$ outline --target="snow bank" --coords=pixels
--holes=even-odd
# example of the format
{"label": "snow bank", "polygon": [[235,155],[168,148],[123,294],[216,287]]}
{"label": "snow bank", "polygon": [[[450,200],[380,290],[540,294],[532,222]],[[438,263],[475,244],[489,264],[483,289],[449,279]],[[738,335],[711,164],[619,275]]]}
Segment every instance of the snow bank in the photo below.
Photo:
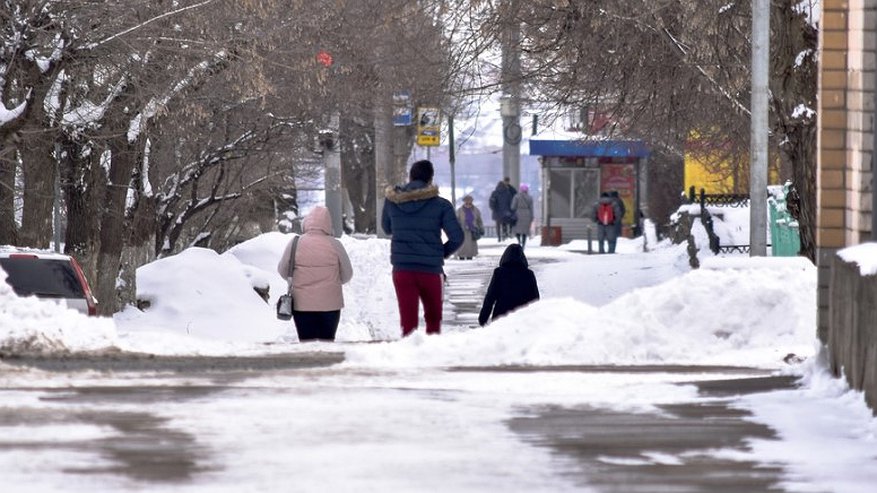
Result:
{"label": "snow bank", "polygon": [[[287,344],[298,342],[293,322],[276,320],[274,309],[277,298],[286,291],[286,282],[275,270],[283,250],[295,235],[271,232],[241,243],[221,255],[209,249],[190,248],[177,255],[156,261],[138,269],[138,298],[149,301],[152,305],[142,312],[131,306],[116,316],[125,349],[162,354],[236,354],[300,349]],[[398,339],[398,320],[389,262],[389,240],[375,238],[361,239],[343,236],[340,240],[347,250],[354,266],[354,277],[344,288],[345,303],[336,339],[342,342]],[[267,304],[252,291],[254,286],[270,288]]]}
{"label": "snow bank", "polygon": [[847,263],[856,263],[859,267],[861,276],[877,275],[877,243],[871,242],[841,249],[838,253],[838,256]]}
{"label": "snow bank", "polygon": [[398,342],[347,349],[348,364],[371,366],[460,366],[610,364],[719,364],[776,367],[784,365],[783,358],[792,353],[801,356],[813,355],[815,348],[816,312],[816,269],[805,260],[764,258],[757,262],[710,259],[704,269],[693,271],[656,286],[633,290],[600,309],[570,298],[544,299],[480,329],[434,337],[421,334]]}
{"label": "snow bank", "polygon": [[112,319],[106,318],[89,317],[51,300],[42,300],[35,297],[18,297],[6,282],[6,273],[0,267],[0,352],[19,353],[39,353],[98,350],[113,347],[116,343],[116,330]]}
{"label": "snow bank", "polygon": [[[263,300],[253,289],[252,278],[257,267],[245,266],[234,254],[221,255],[210,249],[189,248],[176,255],[155,261],[137,269],[137,287],[138,299],[149,301],[150,306],[142,312],[130,307],[115,317],[126,330],[146,332],[159,331],[200,338],[206,340],[234,341],[248,343],[278,341],[288,328],[276,319],[273,305]],[[280,275],[259,270],[259,276],[269,279]]]}

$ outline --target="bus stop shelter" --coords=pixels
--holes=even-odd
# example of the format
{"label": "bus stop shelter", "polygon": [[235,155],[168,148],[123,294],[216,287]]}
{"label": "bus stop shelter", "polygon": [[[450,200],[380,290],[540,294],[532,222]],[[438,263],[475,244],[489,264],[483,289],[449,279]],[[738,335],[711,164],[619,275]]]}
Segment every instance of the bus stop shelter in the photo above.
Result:
{"label": "bus stop shelter", "polygon": [[594,226],[592,211],[602,191],[617,191],[624,202],[626,210],[623,220],[623,234],[630,237],[639,218],[648,216],[646,183],[649,149],[641,140],[531,140],[529,154],[538,156],[542,177],[542,243],[546,245],[556,245],[576,239],[586,239]]}

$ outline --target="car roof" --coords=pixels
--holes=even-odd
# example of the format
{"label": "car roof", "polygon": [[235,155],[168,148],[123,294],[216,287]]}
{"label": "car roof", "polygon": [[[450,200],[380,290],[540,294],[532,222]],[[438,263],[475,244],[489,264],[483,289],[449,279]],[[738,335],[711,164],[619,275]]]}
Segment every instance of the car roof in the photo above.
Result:
{"label": "car roof", "polygon": [[0,245],[0,258],[7,258],[15,254],[23,254],[34,255],[41,259],[66,260],[70,259],[69,255],[58,253],[50,250],[4,245]]}

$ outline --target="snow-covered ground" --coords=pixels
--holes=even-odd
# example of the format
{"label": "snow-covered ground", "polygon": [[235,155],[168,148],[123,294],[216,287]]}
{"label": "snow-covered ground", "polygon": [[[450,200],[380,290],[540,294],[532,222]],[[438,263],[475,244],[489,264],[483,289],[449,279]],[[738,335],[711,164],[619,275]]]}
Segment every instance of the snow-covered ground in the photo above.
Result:
{"label": "snow-covered ground", "polygon": [[[292,325],[274,319],[273,303],[285,287],[275,265],[290,235],[269,232],[223,254],[195,248],[138,269],[138,292],[152,304],[144,313],[131,307],[109,319],[88,318],[48,302],[18,298],[0,281],[0,348],[45,351],[119,349],[159,354],[236,355],[304,351],[344,351],[346,362],[316,381],[293,375],[259,383],[277,389],[319,387],[323,391],[287,393],[247,410],[272,414],[282,407],[303,410],[285,422],[290,440],[319,419],[334,419],[334,434],[357,435],[380,442],[393,457],[406,456],[406,433],[416,434],[424,419],[444,430],[429,448],[404,461],[415,472],[423,460],[444,459],[460,450],[463,436],[471,446],[455,460],[427,472],[437,479],[454,472],[459,490],[477,491],[480,471],[460,469],[466,460],[489,462],[494,474],[508,474],[508,486],[539,485],[539,478],[526,475],[547,458],[539,454],[512,457],[509,433],[499,425],[513,406],[525,404],[597,404],[611,409],[648,410],[663,402],[696,400],[695,389],[640,375],[591,376],[568,373],[488,376],[441,371],[450,366],[637,364],[746,365],[802,376],[802,388],[745,396],[736,404],[753,412],[754,419],[778,431],[780,441],[754,440],[744,459],[783,464],[792,472],[784,485],[791,490],[869,492],[877,482],[877,424],[862,396],[828,373],[816,339],[816,268],[801,258],[715,257],[702,250],[701,269],[691,271],[684,246],[652,242],[644,253],[642,240],[619,240],[618,255],[582,255],[578,244],[540,248],[538,238],[528,243],[527,254],[533,260],[543,299],[486,327],[399,339],[398,319],[390,271],[387,239],[342,237],[354,266],[354,278],[344,289],[345,303],[337,343],[298,344]],[[290,443],[288,453],[316,454],[302,459],[304,467],[320,467],[331,461],[351,489],[359,482],[389,489],[410,487],[362,470],[361,455],[330,445]],[[451,420],[436,399],[404,392],[391,416],[399,426],[372,438],[373,413],[387,412],[373,397],[354,398],[369,387],[392,389],[440,389],[468,395]],[[211,409],[196,418],[168,405],[167,416],[187,424],[197,434],[216,435],[217,444],[251,432],[252,420],[238,425],[222,422],[222,409]],[[15,370],[0,363],[2,387],[74,385],[86,376],[61,376]],[[877,252],[864,245],[843,253],[872,272]],[[265,452],[255,443],[234,460],[255,463],[265,460]],[[482,261],[497,260],[502,251],[492,239],[482,239]],[[0,471],[11,471],[26,457],[0,453]],[[232,484],[238,471],[228,467],[212,484]],[[271,298],[267,304],[250,288],[270,285]],[[467,267],[463,261],[448,261],[449,277]],[[235,401],[226,399],[221,405],[235,407]],[[0,425],[5,436],[15,431]],[[334,403],[345,402],[342,413]]]}

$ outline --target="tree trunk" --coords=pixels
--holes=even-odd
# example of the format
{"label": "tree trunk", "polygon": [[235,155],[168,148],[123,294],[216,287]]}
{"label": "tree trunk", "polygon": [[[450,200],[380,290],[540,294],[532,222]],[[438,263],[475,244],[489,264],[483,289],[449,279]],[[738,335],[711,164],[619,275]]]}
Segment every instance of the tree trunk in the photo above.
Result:
{"label": "tree trunk", "polygon": [[52,221],[53,213],[54,186],[56,170],[53,154],[53,142],[38,128],[31,126],[30,130],[34,133],[32,138],[25,139],[19,147],[19,151],[23,165],[23,174],[24,182],[22,224],[19,238],[20,244],[38,248],[48,248],[52,240],[53,226]]}
{"label": "tree trunk", "polygon": [[66,205],[67,226],[65,233],[65,253],[74,256],[79,261],[92,288],[96,288],[97,276],[97,258],[100,242],[100,229],[99,222],[100,212],[98,199],[105,193],[105,177],[99,163],[100,152],[83,153],[81,144],[70,140],[62,141],[63,157],[61,161],[62,189]]}
{"label": "tree trunk", "polygon": [[8,156],[14,154],[10,148],[0,143],[0,244],[9,245],[14,245],[18,243],[17,229],[15,221],[14,188],[15,184],[15,161]]}
{"label": "tree trunk", "polygon": [[139,140],[134,143],[129,143],[124,132],[110,140],[111,162],[103,207],[100,216],[100,244],[97,262],[98,269],[97,292],[100,300],[99,311],[100,315],[110,315],[121,309],[121,300],[117,292],[116,281],[121,269],[122,253],[127,235],[125,211],[127,194],[132,172],[139,159],[138,146]]}
{"label": "tree trunk", "polygon": [[52,214],[56,168],[55,158],[53,154],[55,131],[51,128],[43,103],[54,78],[54,74],[42,74],[35,65],[28,69],[23,81],[26,87],[32,87],[32,97],[22,117],[21,138],[17,145],[22,164],[23,177],[24,181],[22,223],[19,238],[20,244],[40,248],[47,248],[52,240]]}
{"label": "tree trunk", "polygon": [[801,246],[800,253],[815,263],[816,247],[815,239],[816,219],[816,117],[801,108],[813,109],[816,105],[817,67],[815,55],[818,47],[818,33],[805,16],[793,8],[794,1],[785,0],[772,4],[771,18],[775,28],[771,39],[772,51],[772,71],[771,84],[773,119],[772,128],[777,146],[784,155],[783,161],[790,163],[793,185],[798,193],[797,204],[790,204],[790,210],[798,221]]}
{"label": "tree trunk", "polygon": [[797,163],[793,168],[793,183],[799,195],[798,214],[797,219],[799,224],[800,244],[800,255],[805,256],[816,264],[816,243],[815,239],[816,219],[816,167],[815,163],[816,141],[816,130],[815,125],[799,128],[799,134],[796,139],[789,139],[794,147],[783,147],[792,163]]}
{"label": "tree trunk", "polygon": [[341,139],[342,180],[347,191],[354,215],[354,231],[362,233],[374,233],[376,229],[375,196],[375,160],[373,147],[370,143],[374,142],[374,130],[357,124],[350,119],[342,119],[340,131]]}

